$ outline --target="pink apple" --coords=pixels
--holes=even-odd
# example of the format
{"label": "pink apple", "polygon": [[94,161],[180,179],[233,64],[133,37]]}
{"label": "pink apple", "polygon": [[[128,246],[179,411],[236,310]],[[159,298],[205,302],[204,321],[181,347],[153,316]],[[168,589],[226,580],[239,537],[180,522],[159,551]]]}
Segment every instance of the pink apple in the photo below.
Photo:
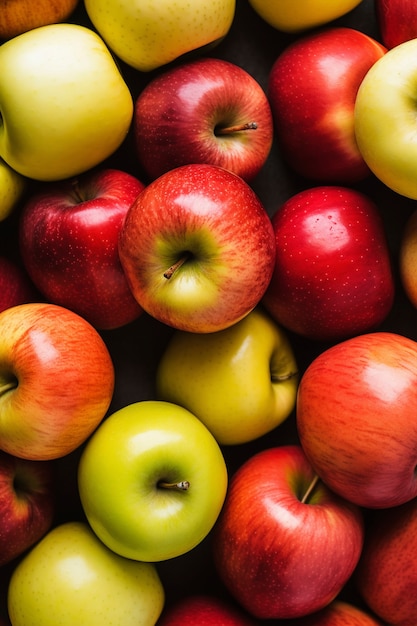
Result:
{"label": "pink apple", "polygon": [[275,254],[275,240],[270,218],[260,200],[251,187],[239,176],[221,167],[207,164],[190,164],[170,170],[149,184],[139,196],[127,213],[120,235],[119,252],[121,261],[133,294],[142,308],[153,317],[169,326],[192,332],[213,332],[230,326],[244,317],[257,305],[264,293],[272,276]]}
{"label": "pink apple", "polygon": [[45,535],[52,525],[55,506],[53,483],[53,464],[48,461],[32,461],[18,458],[0,451],[0,516],[1,520],[0,543],[0,568],[19,556]]}
{"label": "pink apple", "polygon": [[185,597],[177,602],[167,606],[157,623],[158,626],[256,626],[257,622],[250,616],[230,602],[219,597],[208,593]]}
{"label": "pink apple", "polygon": [[23,262],[33,282],[48,301],[73,310],[99,329],[110,329],[122,326],[135,320],[142,312],[130,291],[118,255],[118,237],[126,212],[144,186],[138,179],[124,171],[112,169],[99,169],[74,179],[46,185],[42,190],[30,196],[22,211],[20,226],[20,246]]}
{"label": "pink apple", "polygon": [[110,354],[101,336],[84,318],[63,307],[47,303],[29,303],[9,308],[0,313],[0,449],[10,454],[26,459],[41,461],[65,456],[82,444],[104,418],[111,402],[114,388],[114,369]]}
{"label": "pink apple", "polygon": [[175,167],[191,163],[208,163],[224,167],[248,180],[253,179],[263,167],[271,149],[273,137],[273,126],[271,109],[266,95],[261,86],[250,74],[238,65],[224,60],[212,58],[201,58],[176,66],[158,75],[145,87],[136,100],[134,116],[134,129],[137,152],[141,163],[149,177],[153,179]]}
{"label": "pink apple", "polygon": [[37,291],[25,270],[15,261],[5,256],[0,256],[0,312],[10,307],[25,303],[32,302],[39,299],[39,295]]}
{"label": "pink apple", "polygon": [[370,172],[357,146],[354,131],[354,107],[358,88],[369,69],[387,51],[381,44],[364,33],[351,28],[339,27],[327,28],[298,38],[279,55],[271,69],[269,77],[268,94],[274,118],[276,135],[284,156],[292,168],[304,177],[325,182],[350,183],[364,179]]}
{"label": "pink apple", "polygon": [[339,340],[376,328],[387,316],[393,304],[395,288],[390,256],[383,223],[377,207],[370,198],[353,189],[335,186],[320,186],[301,191],[288,199],[272,217],[276,243],[276,255],[274,272],[263,302],[270,313],[279,323],[294,332],[312,339],[327,340]]}
{"label": "pink apple", "polygon": [[291,626],[383,626],[382,622],[367,611],[354,605],[349,602],[337,599],[320,611],[314,614],[292,622]]}
{"label": "pink apple", "polygon": [[363,515],[359,508],[335,495],[321,482],[315,483],[315,473],[299,445],[284,445],[279,447],[262,450],[243,463],[231,478],[225,503],[213,535],[213,554],[219,577],[242,607],[258,619],[283,619],[301,617],[321,609],[334,599],[350,578],[357,564],[362,549],[364,533]]}
{"label": "pink apple", "polygon": [[375,0],[375,5],[376,17],[382,41],[385,46],[390,49],[404,42],[417,37],[417,3],[413,0]]}
{"label": "pink apple", "polygon": [[343,497],[361,506],[371,508],[386,508],[399,505],[417,496],[417,379],[417,342],[404,336],[388,332],[378,332],[360,335],[337,344],[320,353],[308,366],[299,383],[296,415],[298,432],[301,444],[315,471],[330,488]]}

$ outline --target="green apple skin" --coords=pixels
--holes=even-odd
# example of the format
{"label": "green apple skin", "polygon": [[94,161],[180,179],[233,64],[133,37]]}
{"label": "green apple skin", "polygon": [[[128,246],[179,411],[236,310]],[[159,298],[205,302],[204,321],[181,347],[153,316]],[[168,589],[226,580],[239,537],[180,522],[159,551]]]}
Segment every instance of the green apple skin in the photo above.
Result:
{"label": "green apple skin", "polygon": [[251,441],[273,430],[289,416],[295,406],[298,383],[297,365],[293,351],[286,333],[261,309],[257,308],[236,324],[224,330],[209,334],[191,333],[176,330],[159,362],[156,375],[157,396],[162,400],[173,402],[185,407],[200,419],[212,433],[220,445],[240,444]]}
{"label": "green apple skin", "polygon": [[148,72],[164,65],[187,53],[217,42],[226,36],[233,22],[236,4],[235,0],[200,0],[194,3],[186,0],[160,0],[156,2],[149,0],[85,0],[85,6],[90,20],[113,52],[123,61],[139,71]]}
{"label": "green apple skin", "polygon": [[26,178],[11,168],[4,160],[0,158],[0,222],[4,221],[12,212],[22,198],[27,187],[27,182]]}
{"label": "green apple skin", "polygon": [[115,554],[103,545],[85,522],[74,521],[64,523],[52,529],[20,562],[12,573],[8,591],[8,607],[11,623],[15,626],[71,626],[78,624],[85,626],[154,626],[162,611],[164,603],[164,590],[154,564],[127,560]]}
{"label": "green apple skin", "polygon": [[[80,458],[78,480],[80,498],[88,522],[104,544],[121,556],[146,562],[158,562],[179,556],[191,550],[207,536],[218,517],[226,495],[228,479],[225,461],[216,440],[198,418],[182,407],[161,401],[147,400],[128,405],[112,414],[103,422],[90,439]],[[176,484],[188,480],[189,489],[161,487],[161,482]]]}
{"label": "green apple skin", "polygon": [[415,140],[417,126],[415,116],[415,102],[417,98],[416,78],[417,74],[417,38],[401,44],[391,49],[371,67],[360,85],[357,95],[354,113],[355,133],[359,149],[364,159],[375,176],[396,193],[412,199],[417,199],[417,170],[415,165],[417,158],[417,144]]}
{"label": "green apple skin", "polygon": [[31,30],[9,40],[0,47],[0,115],[3,121],[0,127],[0,156],[15,170],[26,177],[46,181],[64,179],[90,169],[112,154],[123,142],[129,130],[133,114],[133,101],[129,90],[109,50],[101,38],[91,29],[74,24],[64,23],[48,25]]}

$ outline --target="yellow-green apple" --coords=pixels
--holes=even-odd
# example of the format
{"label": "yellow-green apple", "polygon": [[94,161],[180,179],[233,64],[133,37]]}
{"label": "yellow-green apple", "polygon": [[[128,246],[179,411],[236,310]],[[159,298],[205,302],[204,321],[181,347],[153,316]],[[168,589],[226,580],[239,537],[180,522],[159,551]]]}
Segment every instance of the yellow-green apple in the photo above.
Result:
{"label": "yellow-green apple", "polygon": [[285,619],[305,616],[321,609],[335,599],[352,575],[360,556],[364,538],[364,522],[361,509],[337,496],[320,481],[316,482],[316,475],[299,445],[283,445],[260,451],[247,459],[231,478],[225,503],[213,533],[212,552],[219,577],[232,595],[250,614],[259,619]]}
{"label": "yellow-green apple", "polygon": [[135,320],[142,311],[130,290],[118,254],[118,237],[126,212],[144,187],[143,183],[131,174],[121,170],[105,168],[99,168],[74,179],[45,184],[42,189],[32,194],[23,205],[20,217],[20,247],[23,263],[33,282],[48,301],[69,308],[82,316],[95,327],[101,329],[110,329],[122,326]]}
{"label": "yellow-green apple", "polygon": [[395,286],[389,249],[382,219],[377,206],[370,197],[352,188],[335,186],[317,186],[297,193],[284,202],[272,217],[276,246],[276,255],[274,272],[262,302],[273,317],[285,327],[303,336],[317,340],[338,340],[376,328],[386,318],[392,307],[395,293]]}
{"label": "yellow-green apple", "polygon": [[371,508],[386,508],[399,505],[417,496],[417,422],[415,418],[417,410],[417,342],[410,338],[391,332],[383,331],[359,335],[334,345],[319,354],[309,365],[301,378],[298,390],[296,417],[300,442],[315,471],[328,486],[343,497],[361,506]]}
{"label": "yellow-green apple", "polygon": [[406,41],[413,39],[417,36],[417,5],[414,0],[374,0],[377,23],[382,41],[387,48],[392,48]]}
{"label": "yellow-green apple", "polygon": [[358,6],[362,0],[323,0],[298,0],[296,4],[291,0],[281,0],[273,2],[269,0],[249,0],[250,4],[256,13],[271,26],[284,32],[291,33],[299,33],[303,31],[324,25],[338,18],[343,16]]}
{"label": "yellow-green apple", "polygon": [[145,400],[127,405],[106,418],[89,440],[80,458],[78,473],[78,480],[81,503],[87,519],[100,540],[112,550],[124,557],[145,562],[157,562],[180,556],[197,546],[209,533],[217,519],[225,498],[228,482],[226,464],[219,446],[209,431],[200,420],[184,408],[168,402]]}
{"label": "yellow-green apple", "polygon": [[270,218],[257,194],[241,177],[221,167],[208,164],[189,164],[170,170],[147,185],[127,212],[119,237],[119,256],[133,294],[143,310],[160,321],[175,328],[192,332],[211,332],[224,329],[240,320],[256,306],[266,290],[273,272],[275,253],[275,240]]}
{"label": "yellow-green apple", "polygon": [[359,149],[365,161],[372,172],[383,184],[400,195],[417,200],[417,181],[415,163],[417,156],[417,144],[413,141],[416,127],[413,99],[416,95],[417,55],[417,37],[392,48],[372,66],[364,78],[358,90],[355,106],[355,133]]}
{"label": "yellow-green apple", "polygon": [[185,54],[217,43],[227,35],[233,22],[235,11],[235,0],[201,0],[197,3],[191,3],[185,0],[180,0],[174,5],[168,0],[161,0],[157,3],[147,0],[85,0],[85,6],[90,20],[113,52],[123,61],[137,70],[144,72],[154,70],[175,60]]}
{"label": "yellow-green apple", "polygon": [[10,454],[26,459],[47,460],[65,456],[83,443],[103,419],[110,405],[114,387],[114,368],[108,348],[99,334],[84,318],[65,308],[52,304],[35,302],[12,307],[0,312],[0,449]]}
{"label": "yellow-green apple", "polygon": [[69,521],[56,526],[43,537],[20,562],[12,573],[8,590],[8,607],[12,626],[30,626],[36,618],[36,626],[62,626],[110,624],[114,626],[155,626],[164,604],[164,589],[154,564],[129,560],[117,555],[102,544],[87,524],[81,521]]}
{"label": "yellow-green apple", "polygon": [[246,443],[266,434],[286,420],[295,407],[298,380],[296,359],[287,335],[262,309],[256,308],[240,321],[224,330],[213,333],[192,333],[176,330],[172,336],[160,359],[156,374],[156,390],[159,398],[185,407],[203,422],[221,445]]}
{"label": "yellow-green apple", "polygon": [[17,172],[7,164],[4,160],[0,158],[0,222],[4,221],[12,212],[22,199],[27,188],[27,182],[26,178]]}
{"label": "yellow-green apple", "polygon": [[333,27],[311,33],[295,40],[277,57],[269,73],[268,95],[274,117],[276,135],[284,157],[293,169],[306,178],[328,182],[353,183],[365,178],[371,173],[357,145],[354,129],[354,110],[357,91],[365,75],[373,64],[385,54],[386,50],[379,42],[359,30],[343,27]]}
{"label": "yellow-green apple", "polygon": [[8,308],[21,304],[38,301],[40,296],[31,281],[24,268],[13,259],[5,256],[0,256],[0,312]]}
{"label": "yellow-green apple", "polygon": [[78,5],[79,0],[39,0],[35,3],[30,0],[3,0],[1,8],[0,23],[0,39],[6,40],[16,36],[34,28],[67,20]]}
{"label": "yellow-green apple", "polygon": [[18,458],[1,451],[0,456],[0,509],[1,521],[0,544],[0,568],[22,554],[46,534],[52,525],[55,511],[55,499],[53,477],[53,466],[51,461],[32,461]]}
{"label": "yellow-green apple", "polygon": [[400,239],[400,243],[398,259],[399,272],[402,285],[407,296],[413,306],[417,308],[417,209],[409,216],[404,228]]}
{"label": "yellow-green apple", "polygon": [[197,626],[256,626],[257,624],[254,619],[229,600],[209,593],[200,593],[199,595],[187,596],[170,605],[167,605],[158,621],[157,626]]}
{"label": "yellow-green apple", "polygon": [[0,47],[0,114],[2,121],[0,128],[0,156],[16,171],[30,178],[48,181],[64,179],[92,168],[114,153],[123,142],[129,130],[133,114],[133,100],[128,87],[114,59],[102,39],[91,29],[77,24],[61,23],[35,28],[9,40]]}
{"label": "yellow-green apple", "polygon": [[291,626],[384,626],[383,623],[367,610],[359,607],[345,600],[336,599],[323,609],[311,615],[291,621]]}
{"label": "yellow-green apple", "polygon": [[417,587],[417,498],[400,506],[376,512],[369,522],[362,555],[355,576],[356,586],[365,602],[383,621],[393,626],[415,626],[417,613],[417,597],[415,591]]}
{"label": "yellow-green apple", "polygon": [[271,109],[266,94],[258,81],[243,68],[226,60],[205,57],[172,67],[154,77],[140,93],[135,102],[134,119],[134,129],[136,149],[141,164],[149,177],[153,179],[175,167],[191,163],[210,163],[229,169],[248,181],[254,179],[264,165],[269,155],[273,138],[273,126]]}

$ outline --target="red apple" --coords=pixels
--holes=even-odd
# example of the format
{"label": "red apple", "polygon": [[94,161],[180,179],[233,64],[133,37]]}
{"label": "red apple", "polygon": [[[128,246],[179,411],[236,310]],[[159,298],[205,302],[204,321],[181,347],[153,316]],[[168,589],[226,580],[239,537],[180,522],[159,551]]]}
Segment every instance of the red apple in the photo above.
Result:
{"label": "red apple", "polygon": [[31,461],[18,458],[0,451],[0,516],[1,520],[0,543],[0,568],[19,556],[45,535],[52,525],[54,512],[53,467],[50,461]]}
{"label": "red apple", "polygon": [[4,256],[0,256],[0,312],[10,307],[25,303],[32,302],[39,299],[39,295],[25,270],[12,259]]}
{"label": "red apple", "polygon": [[301,444],[315,471],[330,488],[343,497],[361,506],[371,508],[386,508],[399,505],[417,496],[417,379],[417,342],[404,336],[388,332],[377,332],[357,336],[335,345],[320,353],[308,366],[299,383],[296,414],[298,432]]}
{"label": "red apple", "polygon": [[246,71],[238,65],[224,60],[212,58],[202,58],[174,67],[157,76],[145,87],[136,100],[134,116],[134,129],[137,152],[141,163],[149,177],[153,179],[175,167],[191,163],[208,163],[224,167],[248,180],[253,179],[263,166],[271,149],[273,137],[272,114],[268,100],[260,84]]}
{"label": "red apple", "polygon": [[382,622],[368,612],[348,602],[340,600],[335,600],[322,610],[314,614],[293,622],[291,626],[383,626]]}
{"label": "red apple", "polygon": [[258,623],[248,615],[233,604],[217,596],[206,594],[202,594],[183,598],[172,605],[168,605],[157,623],[157,626],[254,626]]}
{"label": "red apple", "polygon": [[393,304],[395,287],[389,251],[383,223],[377,207],[370,198],[353,189],[334,186],[321,186],[301,191],[288,199],[276,212],[272,219],[276,243],[276,253],[274,273],[262,303],[280,324],[297,333],[312,339],[329,340],[338,340],[376,328],[387,316]]}
{"label": "red apple", "polygon": [[189,164],[169,171],[150,183],[139,196],[127,213],[120,235],[119,244],[120,258],[132,292],[142,308],[157,320],[173,327],[192,332],[213,332],[230,326],[244,317],[257,305],[264,293],[272,276],[275,254],[275,240],[270,218],[255,192],[241,177],[223,168],[207,164]]}
{"label": "red apple", "polygon": [[315,483],[315,473],[300,447],[296,445],[284,445],[259,452],[243,463],[231,479],[223,509],[213,534],[213,556],[219,576],[235,599],[252,615],[260,619],[283,619],[301,617],[323,608],[334,599],[352,575],[361,553],[364,534],[363,516],[359,508],[335,495],[321,482]]}
{"label": "red apple", "polygon": [[364,179],[370,172],[357,146],[354,130],[354,108],[357,92],[363,78],[370,68],[386,51],[385,47],[364,33],[354,29],[342,27],[332,27],[300,37],[288,46],[277,58],[271,69],[269,77],[268,94],[274,118],[276,135],[285,159],[295,171],[305,177],[326,182],[351,183]]}
{"label": "red apple", "polygon": [[415,0],[375,0],[375,5],[376,17],[382,41],[385,46],[390,49],[404,42],[417,37],[417,5]]}
{"label": "red apple", "polygon": [[4,40],[9,39],[34,28],[49,24],[66,21],[75,10],[80,0],[37,0],[35,4],[32,0],[3,0],[1,8],[0,33],[0,39]]}
{"label": "red apple", "polygon": [[32,195],[22,209],[20,225],[20,246],[23,262],[33,282],[48,301],[73,310],[99,329],[110,329],[122,326],[135,320],[142,313],[141,309],[131,293],[118,256],[118,239],[121,226],[127,211],[145,185],[136,178],[122,170],[100,169],[83,175],[78,178],[47,185],[40,191]]}

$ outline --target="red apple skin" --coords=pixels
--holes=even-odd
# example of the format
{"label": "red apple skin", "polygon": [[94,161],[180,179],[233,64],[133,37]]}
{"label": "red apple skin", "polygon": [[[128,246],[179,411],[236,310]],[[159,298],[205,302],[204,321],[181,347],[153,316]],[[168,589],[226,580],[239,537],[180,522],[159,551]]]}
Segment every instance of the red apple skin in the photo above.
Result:
{"label": "red apple skin", "polygon": [[106,330],[123,326],[137,319],[142,311],[131,293],[118,256],[118,237],[126,212],[144,187],[143,183],[129,173],[114,169],[103,169],[90,172],[78,178],[47,185],[43,190],[32,195],[22,209],[19,231],[21,256],[25,267],[34,284],[49,302],[71,309],[82,316],[96,328]]}
{"label": "red apple skin", "polygon": [[335,600],[322,610],[314,614],[292,622],[291,626],[384,626],[382,622],[366,611],[357,607],[349,602],[339,600]]}
{"label": "red apple skin", "polygon": [[319,482],[305,503],[302,499],[315,475],[300,446],[285,445],[259,452],[247,460],[232,477],[224,506],[213,535],[213,555],[218,574],[231,594],[250,614],[259,619],[285,619],[305,616],[324,607],[334,599],[352,575],[360,556],[364,535],[364,524],[361,510],[331,492],[323,483]]}
{"label": "red apple skin", "polygon": [[360,506],[377,509],[397,506],[417,496],[417,476],[415,469],[417,462],[417,342],[404,336],[388,332],[376,332],[357,336],[335,345],[320,353],[310,364],[301,378],[298,390],[296,417],[298,433],[302,447],[318,475],[336,493]]}
{"label": "red apple skin", "polygon": [[4,256],[0,256],[0,312],[6,309],[17,305],[36,301],[40,299],[40,295],[29,278],[25,270],[12,259]]}
{"label": "red apple skin", "polygon": [[368,606],[383,620],[393,626],[415,626],[417,617],[417,498],[400,506],[376,512],[367,530],[362,556],[355,574],[357,588]]}
{"label": "red apple skin", "polygon": [[157,622],[157,626],[199,626],[257,626],[258,622],[230,602],[217,597],[206,594],[202,594],[183,598],[179,601],[167,607]]}
{"label": "red apple skin", "polygon": [[320,186],[304,190],[289,198],[276,212],[272,218],[276,244],[275,269],[270,283],[262,302],[275,320],[297,334],[316,340],[331,341],[340,340],[376,328],[387,316],[394,304],[395,284],[389,250],[382,220],[377,207],[371,199],[354,189],[335,186]]}
{"label": "red apple skin", "polygon": [[0,541],[0,568],[19,556],[45,535],[52,525],[55,509],[55,500],[53,484],[53,467],[50,461],[31,461],[17,458],[0,451],[0,516],[1,520]]}
{"label": "red apple skin", "polygon": [[386,48],[365,33],[350,28],[336,27],[323,29],[297,39],[280,54],[271,68],[267,92],[274,118],[276,136],[284,157],[288,163],[296,172],[309,179],[330,183],[349,184],[366,178],[370,173],[357,146],[354,130],[354,106],[358,89],[366,73],[375,62],[385,54]]}
{"label": "red apple skin", "polygon": [[[260,85],[247,71],[233,63],[216,58],[201,58],[168,70],[154,78],[139,95],[135,103],[134,128],[136,148],[139,159],[148,176],[153,180],[172,168],[191,163],[209,163],[229,169],[248,181],[252,180],[262,168],[270,152],[273,139],[273,125],[271,109],[266,95]],[[257,127],[221,135],[219,131],[232,126],[255,123]]]}
{"label": "red apple skin", "polygon": [[2,12],[0,26],[0,39],[7,40],[31,29],[45,25],[64,21],[68,19],[78,5],[79,0],[39,0],[35,3],[30,0],[3,0],[2,5]]}
{"label": "red apple skin", "polygon": [[375,0],[375,10],[377,22],[383,44],[390,49],[404,42],[417,37],[417,5],[415,0]]}

